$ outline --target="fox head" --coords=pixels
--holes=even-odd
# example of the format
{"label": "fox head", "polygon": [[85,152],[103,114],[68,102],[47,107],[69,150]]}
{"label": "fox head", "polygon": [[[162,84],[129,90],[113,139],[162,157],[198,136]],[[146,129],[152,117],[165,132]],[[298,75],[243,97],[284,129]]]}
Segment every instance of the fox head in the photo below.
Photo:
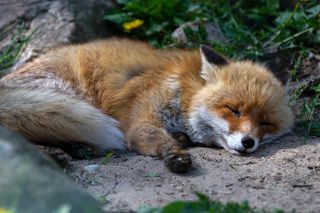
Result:
{"label": "fox head", "polygon": [[240,154],[251,153],[256,151],[262,140],[279,136],[287,132],[290,128],[293,122],[293,115],[291,110],[288,106],[288,100],[285,89],[281,82],[264,66],[250,61],[229,61],[213,51],[210,47],[202,45],[200,48],[201,62],[201,68],[200,75],[205,81],[203,86],[193,97],[191,103],[191,111],[189,119],[189,124],[192,130],[191,136],[195,142],[209,144],[214,144],[224,148],[234,154]]}

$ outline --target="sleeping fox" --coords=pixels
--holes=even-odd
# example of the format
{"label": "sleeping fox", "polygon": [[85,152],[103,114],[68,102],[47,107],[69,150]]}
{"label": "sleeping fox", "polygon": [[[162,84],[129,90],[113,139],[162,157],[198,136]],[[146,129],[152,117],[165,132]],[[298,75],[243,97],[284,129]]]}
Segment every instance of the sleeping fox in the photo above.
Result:
{"label": "sleeping fox", "polygon": [[283,86],[265,66],[249,61],[237,61],[229,60],[213,51],[209,46],[201,45],[199,49],[189,50],[157,50],[142,42],[114,38],[84,44],[67,46],[56,49],[24,65],[0,80],[0,124],[18,132],[33,142],[38,144],[61,147],[69,151],[78,146],[90,147],[94,155],[101,156],[106,150],[131,148],[142,154],[163,157],[166,166],[173,172],[186,172],[192,164],[189,153],[183,148],[184,144],[174,136],[181,133],[190,138],[191,142],[221,147],[234,154],[252,153],[257,149],[261,140],[281,135],[289,130],[293,122],[293,114],[289,107],[285,90]]}

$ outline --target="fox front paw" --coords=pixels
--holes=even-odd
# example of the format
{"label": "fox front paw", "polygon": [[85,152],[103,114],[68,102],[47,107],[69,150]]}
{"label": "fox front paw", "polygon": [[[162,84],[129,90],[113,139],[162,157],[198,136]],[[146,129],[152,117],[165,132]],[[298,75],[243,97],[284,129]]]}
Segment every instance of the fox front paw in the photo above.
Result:
{"label": "fox front paw", "polygon": [[170,153],[164,158],[164,162],[167,168],[171,171],[175,173],[184,173],[188,171],[192,164],[191,158],[188,152],[184,152],[180,153]]}

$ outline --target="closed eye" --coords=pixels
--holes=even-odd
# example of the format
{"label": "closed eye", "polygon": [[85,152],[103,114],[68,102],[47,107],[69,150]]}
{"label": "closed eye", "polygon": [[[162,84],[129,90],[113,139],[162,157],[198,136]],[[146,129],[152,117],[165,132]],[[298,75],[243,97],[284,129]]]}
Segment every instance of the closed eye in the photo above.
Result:
{"label": "closed eye", "polygon": [[235,109],[227,105],[225,107],[229,109],[236,117],[240,117],[241,116],[241,112],[237,109]]}
{"label": "closed eye", "polygon": [[274,124],[266,121],[263,121],[259,124],[262,126],[276,126]]}

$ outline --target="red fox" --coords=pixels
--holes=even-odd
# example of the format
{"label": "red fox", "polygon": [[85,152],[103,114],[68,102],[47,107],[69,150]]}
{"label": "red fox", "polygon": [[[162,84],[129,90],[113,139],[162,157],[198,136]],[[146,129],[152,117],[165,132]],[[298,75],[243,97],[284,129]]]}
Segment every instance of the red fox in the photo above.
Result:
{"label": "red fox", "polygon": [[173,172],[186,172],[192,164],[190,156],[181,140],[176,139],[175,134],[183,133],[191,142],[221,147],[234,154],[252,153],[257,149],[261,140],[283,134],[289,130],[293,122],[293,114],[288,105],[287,96],[283,86],[265,66],[249,61],[235,61],[227,59],[212,50],[209,46],[201,45],[199,50],[157,50],[142,42],[114,38],[84,44],[67,46],[56,49],[24,65],[0,80],[0,124],[21,134],[33,142],[39,144],[59,146],[68,150],[74,146],[82,145],[92,147],[93,154],[99,156],[109,149],[123,149],[127,147],[146,155],[158,156],[164,159],[165,165]]}

